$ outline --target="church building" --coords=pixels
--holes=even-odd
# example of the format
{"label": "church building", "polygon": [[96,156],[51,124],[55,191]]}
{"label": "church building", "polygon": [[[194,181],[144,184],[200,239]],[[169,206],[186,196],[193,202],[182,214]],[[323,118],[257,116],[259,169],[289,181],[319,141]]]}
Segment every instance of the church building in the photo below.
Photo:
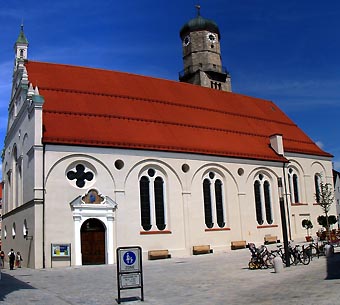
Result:
{"label": "church building", "polygon": [[[320,179],[332,184],[332,155],[322,150],[273,102],[232,92],[231,75],[222,64],[220,43],[221,31],[215,22],[202,17],[198,12],[197,16],[185,24],[180,31],[184,67],[178,82],[121,72],[29,60],[27,40],[22,27],[14,47],[15,55],[12,90],[9,107],[7,132],[2,157],[3,196],[2,247],[5,252],[12,248],[22,253],[25,266],[32,268],[116,263],[116,248],[123,246],[141,246],[144,259],[151,250],[167,250],[172,258],[193,255],[193,246],[208,245],[215,252],[230,251],[232,241],[263,243],[266,236],[271,235],[282,239],[282,227],[279,200],[283,196],[287,216],[288,238],[293,239],[304,238],[306,232],[300,222],[308,217],[317,231],[317,218],[322,212],[315,199]],[[279,183],[283,188],[283,193],[279,193]]]}

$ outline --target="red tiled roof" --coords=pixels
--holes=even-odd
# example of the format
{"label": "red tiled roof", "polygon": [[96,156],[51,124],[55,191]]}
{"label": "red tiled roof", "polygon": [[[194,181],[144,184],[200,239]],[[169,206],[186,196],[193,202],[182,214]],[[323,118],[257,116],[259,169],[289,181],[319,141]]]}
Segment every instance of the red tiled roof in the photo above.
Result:
{"label": "red tiled roof", "polygon": [[283,134],[285,152],[290,152],[331,157],[331,155],[323,151],[273,103],[269,101],[178,82],[113,71],[29,61],[26,65],[28,72],[29,80],[34,86],[38,85],[39,91],[45,100],[43,107],[43,142],[53,144],[93,146],[194,153],[265,160],[285,161],[270,148],[270,135]]}

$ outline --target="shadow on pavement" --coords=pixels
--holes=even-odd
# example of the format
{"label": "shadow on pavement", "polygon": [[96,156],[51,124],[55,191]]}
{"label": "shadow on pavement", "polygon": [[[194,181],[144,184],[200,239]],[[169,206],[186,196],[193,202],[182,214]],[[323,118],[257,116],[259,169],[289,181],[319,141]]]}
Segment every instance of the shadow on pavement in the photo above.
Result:
{"label": "shadow on pavement", "polygon": [[7,295],[15,291],[23,289],[35,289],[35,288],[24,282],[23,282],[8,274],[3,272],[1,272],[0,289],[0,302],[5,300],[6,296]]}
{"label": "shadow on pavement", "polygon": [[336,279],[340,279],[340,253],[334,253],[334,254],[327,258],[327,273],[326,280]]}

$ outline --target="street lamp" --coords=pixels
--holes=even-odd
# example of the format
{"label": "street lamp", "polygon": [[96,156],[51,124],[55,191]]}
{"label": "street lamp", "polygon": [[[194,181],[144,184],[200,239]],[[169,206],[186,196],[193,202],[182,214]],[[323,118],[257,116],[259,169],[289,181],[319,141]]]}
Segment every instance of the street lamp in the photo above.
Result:
{"label": "street lamp", "polygon": [[279,177],[278,180],[278,187],[279,197],[280,207],[281,219],[282,229],[284,248],[284,252],[286,263],[286,267],[290,267],[290,262],[289,257],[290,257],[289,253],[288,240],[287,228],[286,213],[284,202],[284,191],[281,177]]}

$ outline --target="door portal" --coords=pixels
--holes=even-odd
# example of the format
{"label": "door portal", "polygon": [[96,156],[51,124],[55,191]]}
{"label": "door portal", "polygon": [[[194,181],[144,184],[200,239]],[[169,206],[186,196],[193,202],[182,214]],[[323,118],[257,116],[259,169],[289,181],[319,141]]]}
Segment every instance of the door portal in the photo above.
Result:
{"label": "door portal", "polygon": [[86,265],[105,264],[105,229],[104,225],[99,219],[91,218],[84,222],[81,228],[81,244],[82,260],[82,264]]}

